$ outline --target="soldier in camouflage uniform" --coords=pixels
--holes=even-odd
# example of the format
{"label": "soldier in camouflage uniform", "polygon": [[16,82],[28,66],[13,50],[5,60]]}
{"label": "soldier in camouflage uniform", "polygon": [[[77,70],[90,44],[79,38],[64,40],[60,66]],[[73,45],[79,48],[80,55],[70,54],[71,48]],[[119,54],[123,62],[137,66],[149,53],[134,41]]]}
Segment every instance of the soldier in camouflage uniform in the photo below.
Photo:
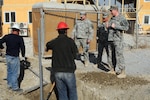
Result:
{"label": "soldier in camouflage uniform", "polygon": [[78,49],[79,49],[81,45],[83,49],[84,62],[85,66],[88,66],[89,60],[89,53],[88,55],[89,45],[90,43],[93,38],[93,26],[92,22],[88,19],[86,17],[86,12],[80,12],[80,18],[82,19],[78,20],[77,20],[72,33],[73,39],[74,39]]}
{"label": "soldier in camouflage uniform", "polygon": [[[109,40],[113,41],[114,46],[115,50],[116,62],[116,68],[117,66],[120,70],[121,71],[119,75],[116,76],[119,78],[124,78],[126,77],[125,70],[125,65],[123,53],[123,31],[127,31],[129,28],[129,24],[127,20],[126,20],[124,16],[119,13],[118,8],[117,6],[111,6],[110,9],[109,9],[112,15],[112,17],[110,21],[108,26],[109,32],[108,41],[111,41]],[[112,69],[114,68],[112,68],[111,72],[112,71],[116,71]]]}

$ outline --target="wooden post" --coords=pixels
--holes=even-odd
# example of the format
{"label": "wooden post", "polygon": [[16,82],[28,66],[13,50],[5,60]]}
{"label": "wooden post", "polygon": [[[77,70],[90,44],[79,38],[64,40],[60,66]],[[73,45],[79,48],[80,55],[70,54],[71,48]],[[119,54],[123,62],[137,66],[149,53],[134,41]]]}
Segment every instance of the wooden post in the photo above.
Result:
{"label": "wooden post", "polygon": [[85,5],[86,4],[86,0],[83,0],[83,4]]}
{"label": "wooden post", "polygon": [[124,16],[124,0],[122,0],[122,13]]}
{"label": "wooden post", "polygon": [[67,0],[65,0],[65,5],[67,2]]}
{"label": "wooden post", "polygon": [[111,4],[111,0],[109,0],[109,7]]}
{"label": "wooden post", "polygon": [[98,8],[99,4],[99,0],[96,0],[96,5]]}
{"label": "wooden post", "polygon": [[138,32],[139,34],[138,27],[138,13],[139,11],[138,10],[140,5],[139,4],[139,0],[135,0],[137,1],[136,4],[136,48],[138,48]]}

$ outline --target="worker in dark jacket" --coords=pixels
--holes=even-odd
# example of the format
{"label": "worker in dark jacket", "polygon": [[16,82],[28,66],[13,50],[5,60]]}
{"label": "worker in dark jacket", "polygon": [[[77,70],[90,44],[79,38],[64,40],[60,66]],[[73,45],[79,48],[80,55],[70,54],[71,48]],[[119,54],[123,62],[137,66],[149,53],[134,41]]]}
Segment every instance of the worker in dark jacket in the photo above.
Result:
{"label": "worker in dark jacket", "polygon": [[107,56],[107,59],[109,55],[108,46],[108,31],[106,27],[107,23],[108,23],[109,15],[106,11],[104,14],[103,12],[103,22],[99,25],[97,34],[98,40],[98,53],[97,64],[100,65],[102,64],[102,57],[104,48],[105,48]]}
{"label": "worker in dark jacket", "polygon": [[50,41],[46,44],[46,51],[50,50],[51,48],[52,52],[52,68],[54,72],[55,79],[56,85],[56,87],[58,91],[59,100],[77,100],[76,80],[74,73],[76,69],[76,65],[74,59],[75,59],[78,52],[78,50],[75,43],[74,44],[74,40],[68,37],[67,34],[67,29],[69,29],[66,23],[62,22],[61,21],[58,25],[57,30],[59,34],[58,37]]}
{"label": "worker in dark jacket", "polygon": [[16,24],[12,26],[12,30],[11,34],[8,34],[3,37],[0,40],[1,49],[3,49],[2,43],[3,44],[4,43],[6,43],[6,55],[7,71],[7,83],[9,90],[10,88],[14,91],[21,91],[23,90],[19,88],[18,83],[18,79],[20,72],[20,61],[19,56],[20,50],[23,58],[25,57],[25,47],[23,38],[20,36],[19,35],[20,28],[18,24]]}

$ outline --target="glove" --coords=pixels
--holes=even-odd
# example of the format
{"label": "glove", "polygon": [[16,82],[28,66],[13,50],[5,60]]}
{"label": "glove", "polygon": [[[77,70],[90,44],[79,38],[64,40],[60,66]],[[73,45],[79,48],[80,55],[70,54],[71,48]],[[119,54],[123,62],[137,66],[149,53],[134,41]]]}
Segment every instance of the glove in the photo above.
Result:
{"label": "glove", "polygon": [[25,57],[20,57],[20,61],[25,61]]}

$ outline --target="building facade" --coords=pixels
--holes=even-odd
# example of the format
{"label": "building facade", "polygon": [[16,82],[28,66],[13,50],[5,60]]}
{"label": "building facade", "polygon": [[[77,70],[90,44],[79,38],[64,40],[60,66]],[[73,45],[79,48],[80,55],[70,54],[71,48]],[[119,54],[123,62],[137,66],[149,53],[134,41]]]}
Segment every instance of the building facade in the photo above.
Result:
{"label": "building facade", "polygon": [[49,0],[3,0],[3,2],[1,6],[1,31],[2,35],[8,34],[10,31],[10,29],[12,25],[17,23],[18,24],[19,24],[21,28],[20,35],[25,36],[31,36],[32,38],[32,6],[34,3],[41,2],[45,2]]}
{"label": "building facade", "polygon": [[138,16],[137,20],[138,18],[139,28],[141,32],[142,33],[146,34],[150,34],[150,0],[138,0],[140,1],[136,4],[138,4],[137,9],[139,10],[138,14],[137,18]]}

